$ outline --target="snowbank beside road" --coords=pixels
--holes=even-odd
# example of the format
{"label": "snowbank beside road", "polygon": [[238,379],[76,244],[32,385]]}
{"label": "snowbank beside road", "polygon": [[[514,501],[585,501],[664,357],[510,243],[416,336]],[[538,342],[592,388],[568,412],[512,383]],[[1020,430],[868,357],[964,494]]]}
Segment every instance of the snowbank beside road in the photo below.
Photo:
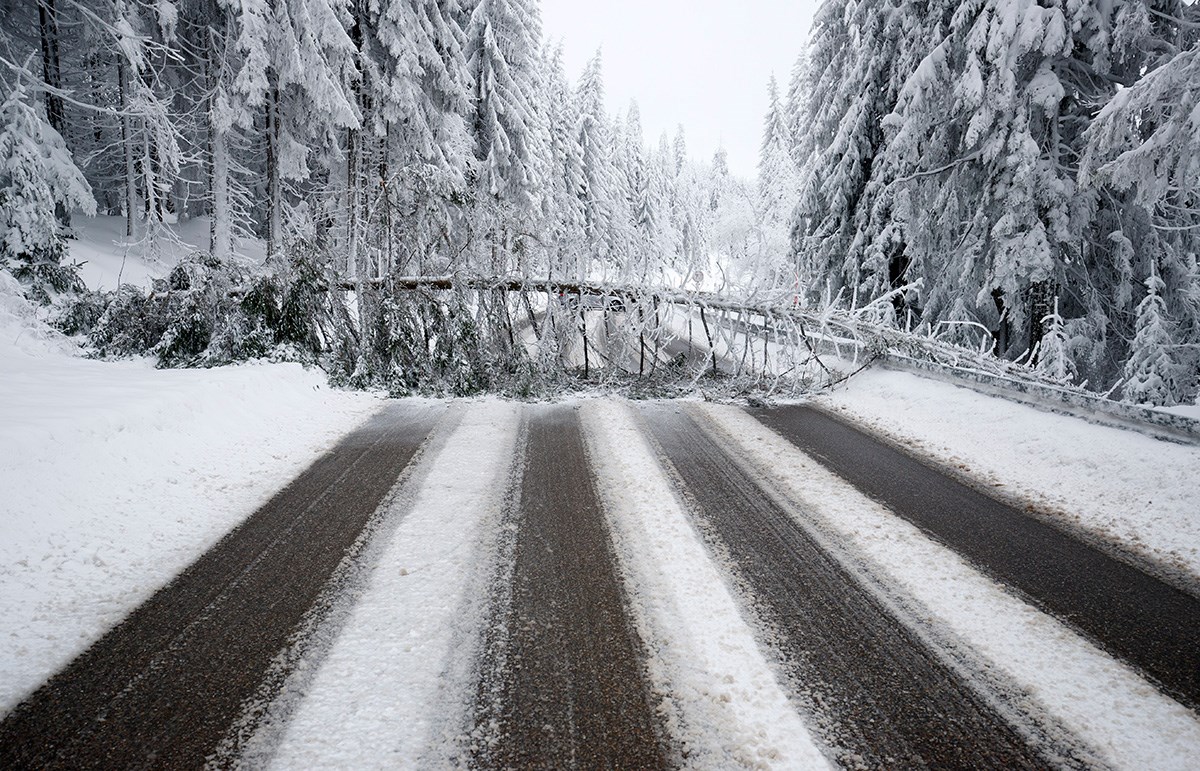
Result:
{"label": "snowbank beside road", "polygon": [[39,325],[8,274],[0,272],[0,435],[0,619],[0,714],[74,657],[293,478],[302,469],[378,408],[374,396],[329,390],[323,374],[293,365],[250,365],[208,370],[156,370],[146,361],[100,362],[71,357],[72,344]]}
{"label": "snowbank beside road", "polygon": [[816,402],[896,440],[900,444],[970,476],[1005,497],[1027,501],[1068,523],[1200,580],[1200,448],[1157,440],[1129,431],[1101,426],[906,373],[877,369],[862,373],[831,394],[818,398]]}

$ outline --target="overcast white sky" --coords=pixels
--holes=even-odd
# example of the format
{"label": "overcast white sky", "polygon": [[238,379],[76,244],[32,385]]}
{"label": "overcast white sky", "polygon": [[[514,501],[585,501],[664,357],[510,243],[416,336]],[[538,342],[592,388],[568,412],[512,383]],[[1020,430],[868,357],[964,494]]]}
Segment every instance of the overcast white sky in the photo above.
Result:
{"label": "overcast white sky", "polygon": [[752,178],[756,171],[762,123],[767,107],[767,81],[773,71],[785,91],[791,68],[807,37],[810,21],[821,0],[558,0],[541,0],[543,29],[547,41],[563,41],[568,76],[575,80],[598,48],[602,48],[605,85],[610,112],[625,111],[632,99],[638,101],[647,142],[655,145],[663,130],[673,137],[678,123],[684,126],[691,156],[708,159],[720,144],[728,151],[730,166],[735,173]]}

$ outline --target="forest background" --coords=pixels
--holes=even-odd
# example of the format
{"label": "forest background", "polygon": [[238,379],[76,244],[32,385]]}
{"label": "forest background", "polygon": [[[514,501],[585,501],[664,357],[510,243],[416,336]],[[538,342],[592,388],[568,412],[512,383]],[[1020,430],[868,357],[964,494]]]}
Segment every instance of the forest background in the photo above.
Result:
{"label": "forest background", "polygon": [[[1200,383],[1200,210],[1200,12],[1183,0],[973,0],[967,1],[827,0],[786,84],[770,83],[757,181],[731,176],[721,151],[705,164],[690,159],[683,130],[647,144],[635,105],[615,116],[606,112],[600,55],[571,83],[557,48],[544,44],[536,0],[0,0],[0,260],[31,297],[54,305],[61,329],[85,337],[95,355],[153,354],[163,366],[206,365],[267,355],[318,362],[340,383],[408,392],[538,391],[563,382],[577,332],[566,304],[488,288],[413,291],[412,277],[469,277],[610,287],[632,301],[622,318],[627,338],[669,335],[652,306],[633,308],[637,290],[707,290],[778,308],[866,310],[872,323],[989,350],[1050,377],[1138,402],[1172,404],[1194,400]],[[180,221],[207,217],[209,241],[154,287],[85,292],[66,254],[76,218],[96,213],[124,217],[127,240],[151,257],[171,243]],[[265,248],[265,263],[247,259],[252,242]],[[539,345],[521,342],[525,316]]]}

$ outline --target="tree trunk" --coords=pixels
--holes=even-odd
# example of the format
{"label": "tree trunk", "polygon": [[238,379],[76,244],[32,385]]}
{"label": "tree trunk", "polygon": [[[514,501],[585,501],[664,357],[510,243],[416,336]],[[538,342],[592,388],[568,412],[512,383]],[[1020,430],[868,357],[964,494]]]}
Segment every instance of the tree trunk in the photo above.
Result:
{"label": "tree trunk", "polygon": [[361,291],[361,279],[358,262],[359,176],[358,172],[359,132],[354,129],[348,129],[347,140],[346,213],[347,270],[350,278],[356,283],[357,291]]}
{"label": "tree trunk", "polygon": [[1029,328],[1028,349],[1031,353],[1030,364],[1036,364],[1040,356],[1034,357],[1033,353],[1038,351],[1045,332],[1043,321],[1050,313],[1052,309],[1052,286],[1050,281],[1033,282],[1029,290]]}
{"label": "tree trunk", "polygon": [[718,375],[718,370],[717,357],[713,340],[706,317],[704,307],[700,306],[700,316],[705,333],[708,345],[710,349],[712,369],[714,377]]}
{"label": "tree trunk", "polygon": [[122,60],[118,65],[118,78],[119,98],[122,109],[121,124],[122,144],[124,152],[125,182],[124,198],[126,218],[126,236],[130,238],[135,237],[135,229],[137,206],[136,173],[132,133],[132,120],[128,112],[129,106],[129,83],[126,63]]}
{"label": "tree trunk", "polygon": [[223,262],[232,257],[232,223],[229,178],[230,157],[227,132],[217,127],[215,123],[211,104],[207,120],[211,161],[210,242],[210,253],[214,259]]}
{"label": "tree trunk", "polygon": [[[59,41],[59,31],[56,0],[38,0],[39,20],[44,77],[46,83],[53,89],[61,89],[62,85],[61,79]],[[48,121],[55,130],[62,134],[65,128],[64,107],[62,98],[54,91],[45,94],[45,103]]]}
{"label": "tree trunk", "polygon": [[279,118],[279,96],[277,87],[273,82],[268,91],[266,110],[267,148],[266,146],[267,203],[266,241],[268,258],[275,258],[282,250],[282,187],[279,169],[279,139],[280,135]]}

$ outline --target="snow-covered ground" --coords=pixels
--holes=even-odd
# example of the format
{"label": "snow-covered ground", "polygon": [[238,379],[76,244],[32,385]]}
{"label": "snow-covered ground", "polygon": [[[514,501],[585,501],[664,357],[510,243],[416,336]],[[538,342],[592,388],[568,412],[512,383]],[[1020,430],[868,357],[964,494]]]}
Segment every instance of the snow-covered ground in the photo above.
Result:
{"label": "snow-covered ground", "polygon": [[44,327],[9,274],[0,271],[0,534],[0,713],[74,657],[249,514],[379,406],[375,396],[329,390],[323,373],[288,364],[256,364],[207,370],[156,370],[146,361],[103,362],[81,359],[72,343]]}
{"label": "snow-covered ground", "polygon": [[1157,440],[1131,431],[1095,425],[1074,417],[1055,414],[911,374],[873,368],[815,401],[978,481],[1000,495],[1034,504],[1038,509],[1200,581],[1200,447]]}
{"label": "snow-covered ground", "polygon": [[[81,276],[88,287],[100,290],[112,290],[122,283],[148,287],[152,279],[165,277],[179,259],[198,249],[206,249],[209,242],[209,223],[207,217],[195,218],[169,227],[160,238],[150,244],[125,237],[125,218],[117,216],[88,217],[77,214],[72,223],[77,237],[68,241],[69,261],[82,264]],[[265,252],[262,242],[253,240],[240,240],[237,246],[238,258],[254,264],[262,262]]]}

